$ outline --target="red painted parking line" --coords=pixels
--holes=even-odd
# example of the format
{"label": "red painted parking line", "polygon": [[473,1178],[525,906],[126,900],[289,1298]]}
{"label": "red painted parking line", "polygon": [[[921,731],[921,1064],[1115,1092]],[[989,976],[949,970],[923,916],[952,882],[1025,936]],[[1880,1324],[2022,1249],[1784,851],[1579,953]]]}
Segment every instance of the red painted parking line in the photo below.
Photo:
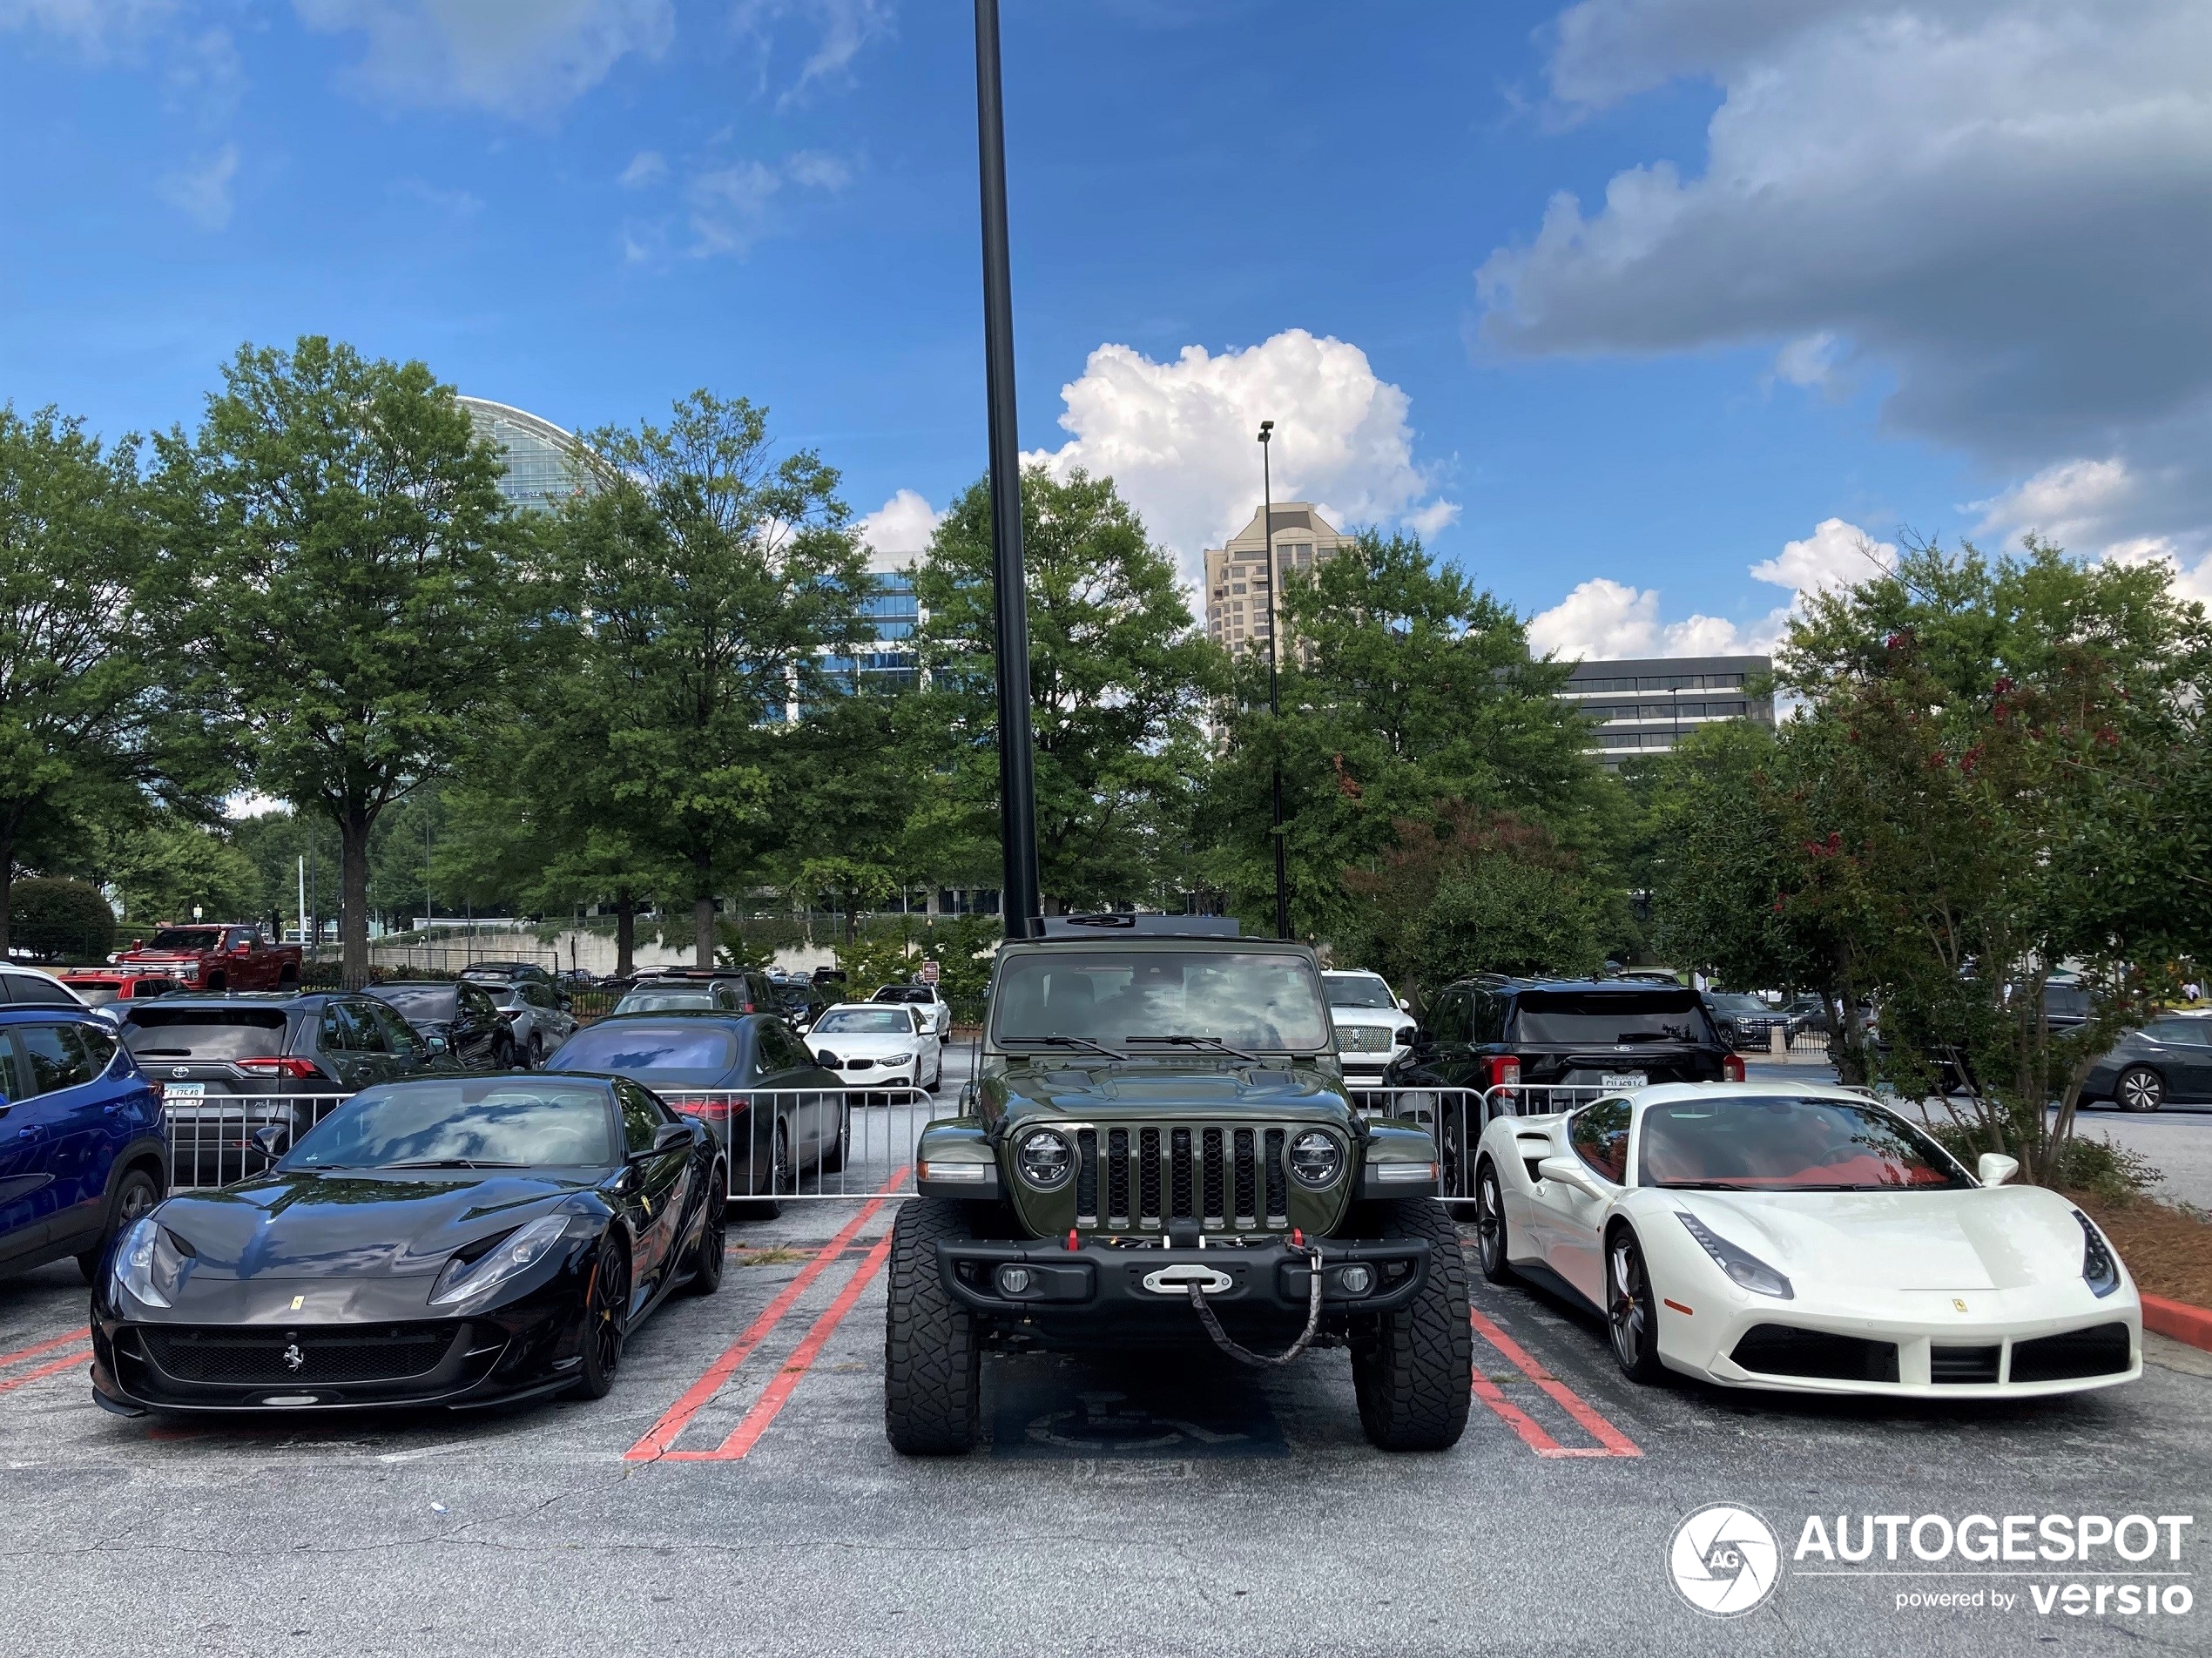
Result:
{"label": "red painted parking line", "polygon": [[21,1362],[65,1346],[84,1343],[89,1338],[89,1328],[80,1328],[64,1335],[4,1354],[0,1354],[0,1369],[5,1369]]}
{"label": "red painted parking line", "polygon": [[624,1460],[647,1461],[673,1455],[676,1440],[745,1360],[783,1319],[800,1297],[884,1206],[884,1197],[904,1180],[908,1170],[902,1166],[879,1189],[879,1192],[763,1311],[738,1338],[625,1453]]}
{"label": "red painted parking line", "polygon": [[769,1427],[818,1358],[823,1346],[883,1266],[892,1243],[887,1236],[878,1242],[858,1267],[830,1307],[826,1310],[760,1398],[721,1446],[712,1452],[671,1453],[685,1459],[737,1460],[744,1459]]}
{"label": "red painted parking line", "polygon": [[[1496,1394],[1494,1385],[1477,1375],[1474,1392],[1541,1456],[1554,1458],[1592,1457],[1641,1457],[1640,1449],[1568,1385],[1553,1376],[1507,1333],[1479,1311],[1470,1310],[1471,1325],[1479,1336],[1568,1413],[1599,1445],[1593,1448],[1575,1448],[1561,1446],[1538,1425],[1499,1397],[1494,1401],[1483,1392],[1486,1387]],[[1513,1418],[1515,1414],[1548,1444],[1541,1444]]]}
{"label": "red painted parking line", "polygon": [[91,1357],[91,1350],[87,1346],[70,1353],[53,1362],[0,1382],[0,1394],[3,1394],[39,1380],[89,1362]]}

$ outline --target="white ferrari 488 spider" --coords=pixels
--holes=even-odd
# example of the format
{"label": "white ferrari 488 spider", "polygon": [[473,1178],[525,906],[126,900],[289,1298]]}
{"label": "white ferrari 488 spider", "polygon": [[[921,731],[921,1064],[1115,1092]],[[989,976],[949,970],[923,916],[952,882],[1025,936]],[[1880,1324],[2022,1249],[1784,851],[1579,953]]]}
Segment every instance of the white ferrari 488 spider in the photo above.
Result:
{"label": "white ferrari 488 spider", "polygon": [[2054,1190],[2003,1183],[2018,1169],[2013,1159],[1986,1155],[1973,1176],[1923,1131],[1863,1095],[1836,1088],[1756,1083],[1656,1085],[1554,1115],[1496,1117],[1483,1129],[1475,1173],[1480,1269],[1494,1283],[1521,1275],[1589,1304],[1607,1318],[1615,1359],[1633,1380],[1652,1383],[1669,1369],[1728,1385],[1817,1392],[1961,1398],[2040,1395],[2113,1385],[2141,1376],[2141,1305],[2132,1278],[2094,1222]]}

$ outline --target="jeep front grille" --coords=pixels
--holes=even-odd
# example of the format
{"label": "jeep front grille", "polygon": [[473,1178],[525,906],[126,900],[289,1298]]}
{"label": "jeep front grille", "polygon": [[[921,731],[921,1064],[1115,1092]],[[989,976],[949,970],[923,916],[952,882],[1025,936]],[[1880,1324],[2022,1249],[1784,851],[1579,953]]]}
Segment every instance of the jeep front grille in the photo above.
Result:
{"label": "jeep front grille", "polygon": [[1278,1229],[1287,1226],[1287,1185],[1283,1163],[1289,1131],[1279,1126],[1166,1125],[1076,1129],[1076,1223],[1079,1229],[1112,1231],[1163,1230],[1171,1220],[1190,1219],[1211,1230]]}

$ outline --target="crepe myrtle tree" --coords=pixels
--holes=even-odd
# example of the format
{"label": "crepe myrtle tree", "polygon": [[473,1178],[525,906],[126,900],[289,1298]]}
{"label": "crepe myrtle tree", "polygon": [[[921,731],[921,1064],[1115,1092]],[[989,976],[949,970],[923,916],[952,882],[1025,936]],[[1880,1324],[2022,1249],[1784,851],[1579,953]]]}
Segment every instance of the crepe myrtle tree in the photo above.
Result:
{"label": "crepe myrtle tree", "polygon": [[[1972,547],[1910,546],[1892,575],[1811,603],[1777,663],[1781,683],[1817,707],[1838,769],[1863,778],[1858,821],[1832,831],[1826,858],[1858,857],[1885,913],[1881,953],[1886,1066],[1899,1085],[1963,1084],[1973,1134],[1984,1146],[2020,1157],[2030,1177],[2052,1184],[2064,1180],[2080,1088],[2090,1065],[2117,1034],[2174,991],[2165,963],[2198,946],[2201,913],[2188,901],[2205,877],[2201,826],[2186,822],[2187,799],[2166,800],[2168,782],[2202,743],[2203,687],[2212,681],[2212,630],[2202,607],[2177,597],[2164,565],[2084,565],[2032,536],[2020,555],[1988,560]],[[2044,1014],[2044,987],[2067,964],[2080,968],[2092,1001],[2089,1021],[2072,1032],[2054,1031]]]}
{"label": "crepe myrtle tree", "polygon": [[567,672],[576,700],[562,757],[633,867],[677,871],[676,891],[691,906],[696,964],[711,967],[717,947],[715,896],[754,880],[786,841],[789,819],[777,812],[780,782],[808,755],[803,735],[813,711],[842,693],[833,664],[873,639],[864,606],[874,588],[838,490],[839,475],[811,450],[777,454],[764,408],[700,391],[677,402],[666,424],[603,428],[583,440],[596,488],[565,504],[550,544],[575,652]]}
{"label": "crepe myrtle tree", "polygon": [[475,723],[495,709],[519,646],[531,587],[518,526],[500,494],[500,452],[476,435],[466,410],[422,363],[368,359],[345,344],[307,335],[291,349],[241,347],[193,438],[178,431],[157,441],[157,492],[171,549],[197,570],[192,617],[198,681],[209,723],[233,745],[257,788],[333,824],[341,843],[343,980],[355,986],[368,980],[369,846],[373,830],[391,804],[448,769]]}

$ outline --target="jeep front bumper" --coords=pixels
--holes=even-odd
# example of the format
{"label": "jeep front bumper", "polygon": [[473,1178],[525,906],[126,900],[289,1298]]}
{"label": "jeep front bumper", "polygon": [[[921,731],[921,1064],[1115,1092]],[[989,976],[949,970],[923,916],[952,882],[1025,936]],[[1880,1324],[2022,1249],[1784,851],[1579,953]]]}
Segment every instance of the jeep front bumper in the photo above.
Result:
{"label": "jeep front bumper", "polygon": [[[941,1279],[949,1293],[971,1311],[1019,1318],[1134,1319],[1160,1311],[1189,1313],[1188,1280],[1197,1276],[1208,1301],[1224,1309],[1305,1318],[1309,1304],[1311,1269],[1306,1253],[1278,1242],[1248,1247],[1186,1248],[1118,1247],[1087,1242],[1072,1250],[1041,1239],[1032,1242],[941,1241],[936,1245]],[[1398,1310],[1419,1294],[1430,1268],[1430,1246],[1420,1240],[1322,1241],[1323,1306],[1325,1313],[1378,1313]],[[1018,1269],[1027,1280],[1018,1284],[1004,1269]]]}

